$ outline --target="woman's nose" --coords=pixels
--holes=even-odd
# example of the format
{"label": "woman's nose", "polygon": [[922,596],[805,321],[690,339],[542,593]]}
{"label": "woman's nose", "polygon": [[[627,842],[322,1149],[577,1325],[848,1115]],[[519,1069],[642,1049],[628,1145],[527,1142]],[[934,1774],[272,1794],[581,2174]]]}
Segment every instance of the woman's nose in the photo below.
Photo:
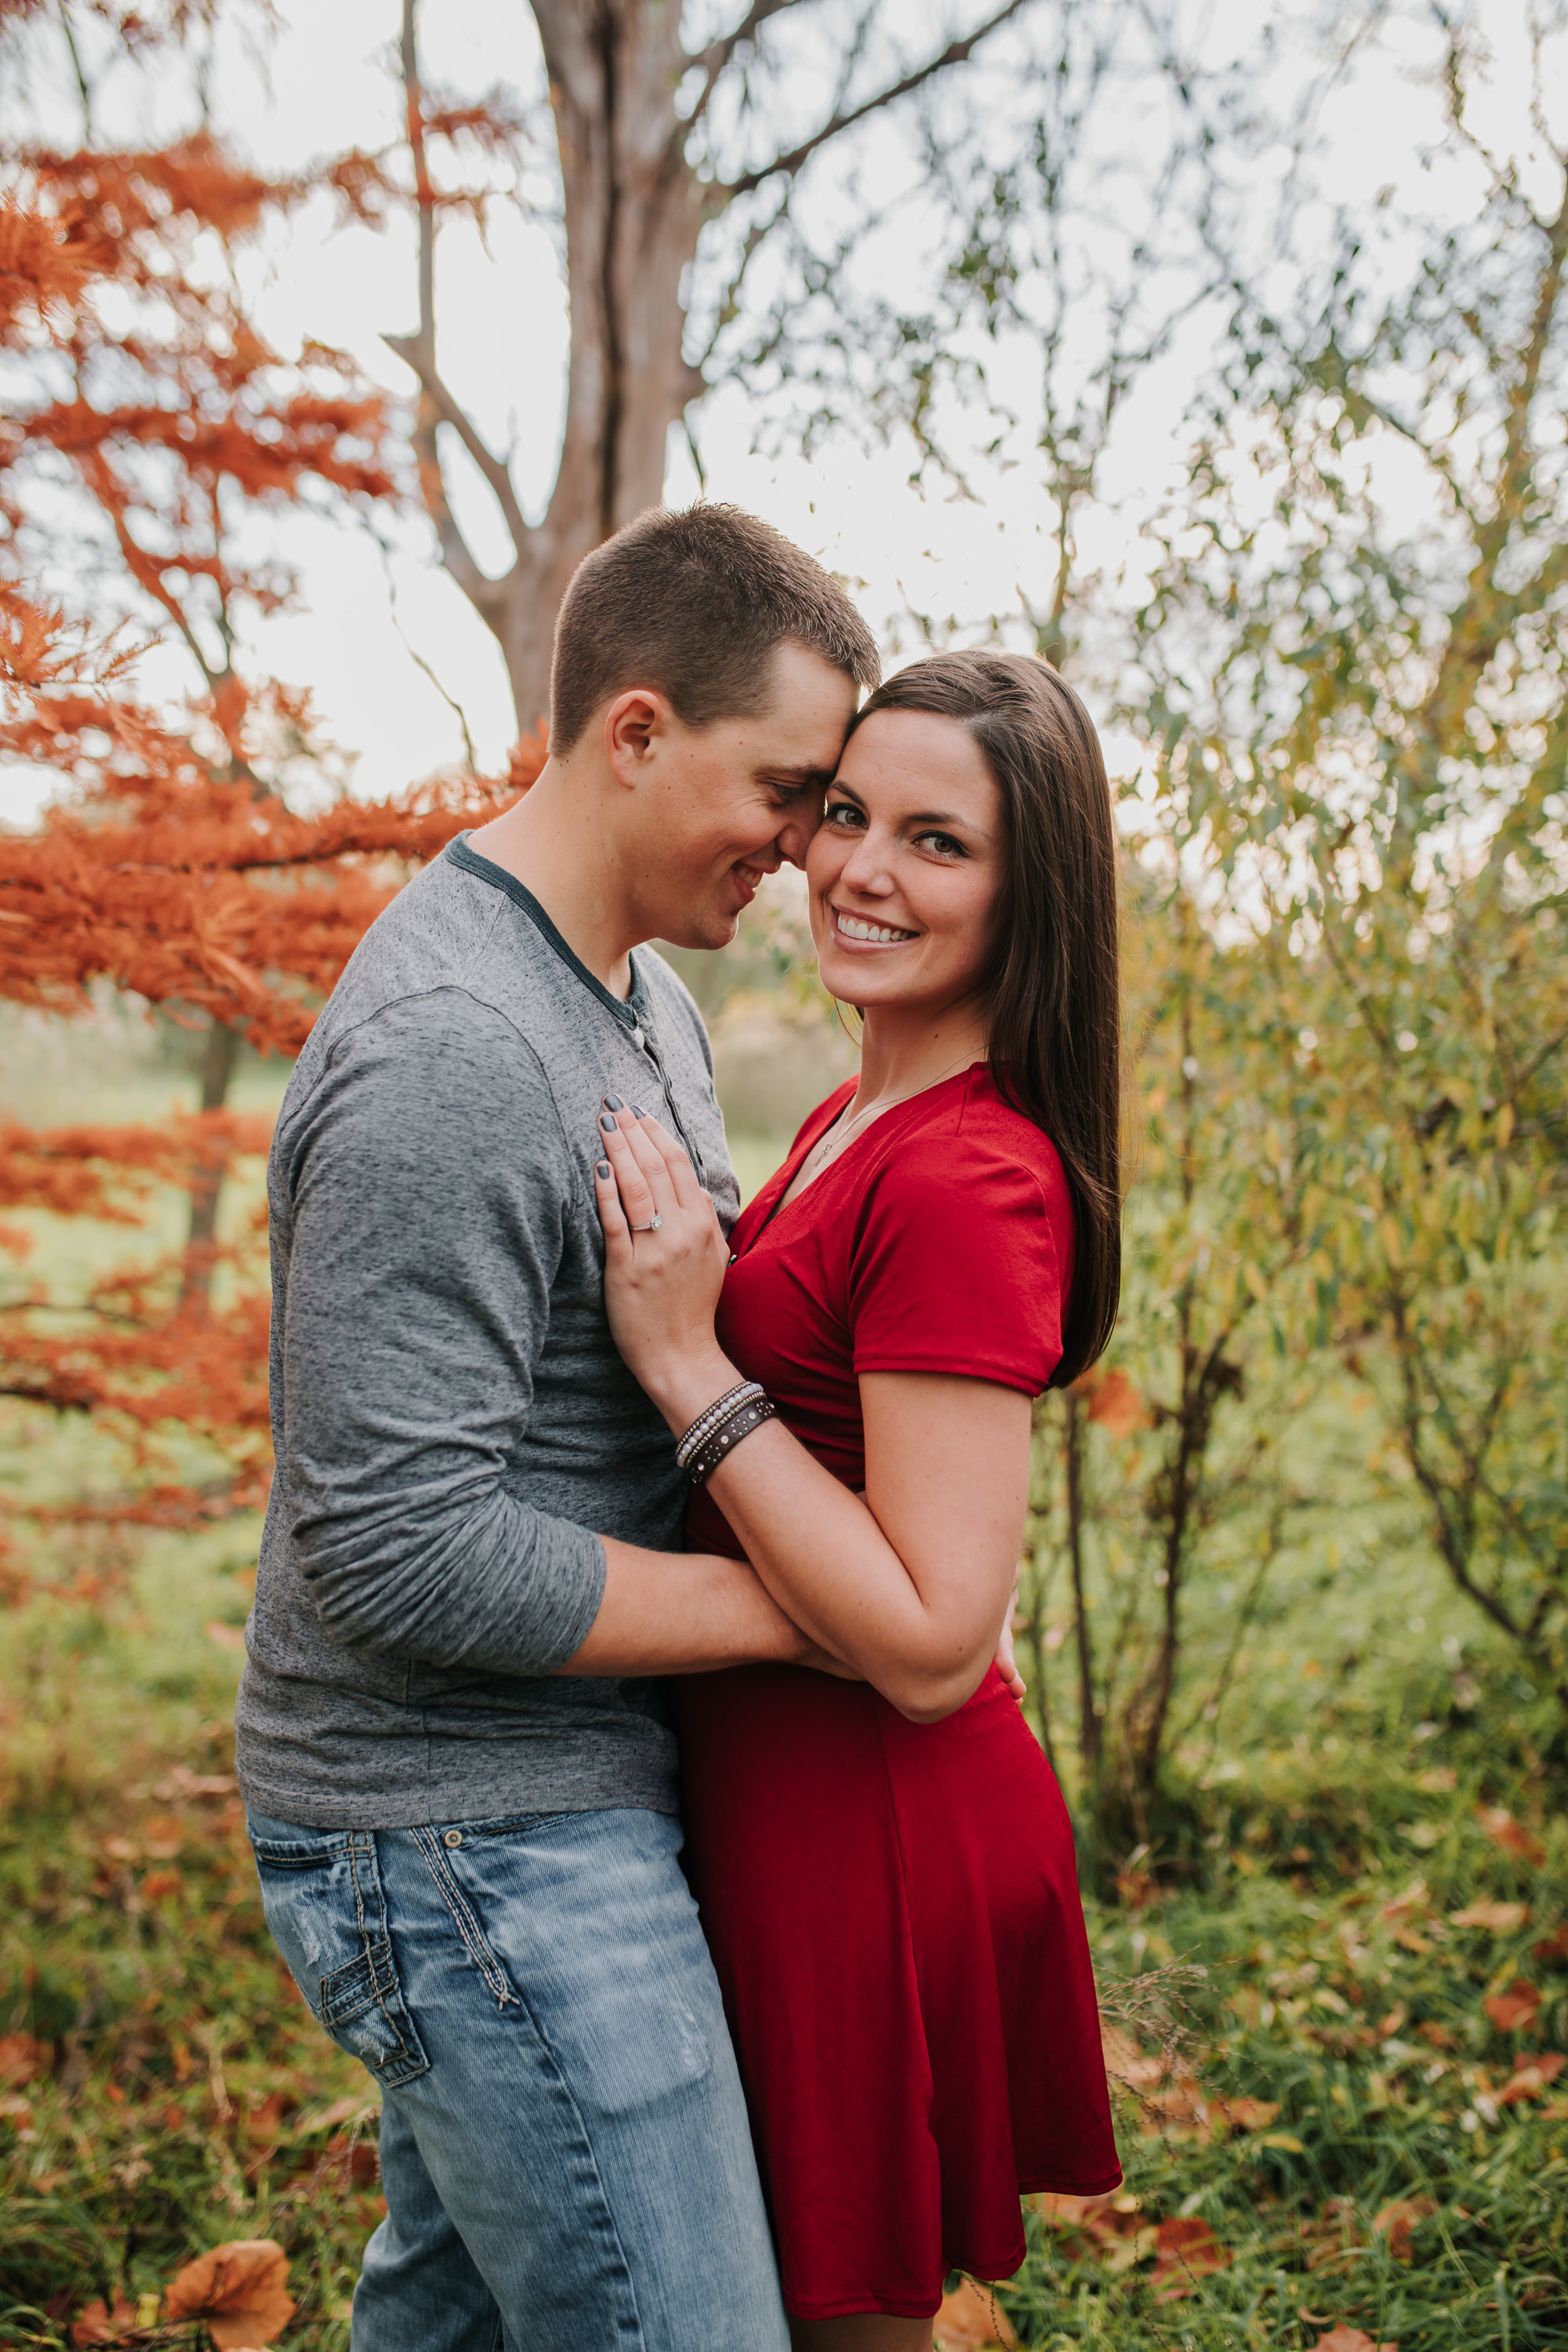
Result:
{"label": "woman's nose", "polygon": [[847,886],[868,892],[885,891],[890,887],[886,845],[869,833],[858,835],[841,872],[841,879]]}

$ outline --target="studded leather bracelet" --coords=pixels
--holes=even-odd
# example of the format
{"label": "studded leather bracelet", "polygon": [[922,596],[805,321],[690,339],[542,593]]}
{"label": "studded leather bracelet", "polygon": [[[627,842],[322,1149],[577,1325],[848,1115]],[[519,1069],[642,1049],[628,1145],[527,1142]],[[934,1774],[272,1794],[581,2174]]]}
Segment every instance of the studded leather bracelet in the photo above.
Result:
{"label": "studded leather bracelet", "polygon": [[689,1474],[694,1485],[701,1485],[715,1471],[742,1440],[776,1414],[776,1408],[763,1393],[739,1403],[704,1441],[689,1464]]}

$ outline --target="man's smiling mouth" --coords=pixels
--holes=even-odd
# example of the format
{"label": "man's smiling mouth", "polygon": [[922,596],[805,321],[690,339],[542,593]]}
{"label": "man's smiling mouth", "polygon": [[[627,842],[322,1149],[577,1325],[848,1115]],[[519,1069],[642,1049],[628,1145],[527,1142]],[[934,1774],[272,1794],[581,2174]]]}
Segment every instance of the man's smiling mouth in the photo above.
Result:
{"label": "man's smiling mouth", "polygon": [[849,914],[834,904],[832,911],[836,931],[842,937],[874,944],[893,944],[904,942],[918,936],[916,932],[870,921]]}

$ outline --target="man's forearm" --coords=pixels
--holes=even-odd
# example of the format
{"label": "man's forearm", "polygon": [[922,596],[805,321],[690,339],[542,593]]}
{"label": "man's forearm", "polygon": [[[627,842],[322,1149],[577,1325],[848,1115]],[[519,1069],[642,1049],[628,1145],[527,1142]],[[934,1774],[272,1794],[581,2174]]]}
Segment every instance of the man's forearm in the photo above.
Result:
{"label": "man's forearm", "polygon": [[711,1555],[659,1553],[605,1538],[606,1577],[601,1605],[584,1642],[558,1672],[569,1675],[609,1676],[696,1673],[756,1663],[814,1664],[821,1654],[782,1611],[746,1563]]}

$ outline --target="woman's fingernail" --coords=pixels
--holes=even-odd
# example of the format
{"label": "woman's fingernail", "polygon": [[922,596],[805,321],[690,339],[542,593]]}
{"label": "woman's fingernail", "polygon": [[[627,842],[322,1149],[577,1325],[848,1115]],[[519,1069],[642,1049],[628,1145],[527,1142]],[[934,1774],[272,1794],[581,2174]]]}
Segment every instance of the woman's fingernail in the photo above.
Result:
{"label": "woman's fingernail", "polygon": [[601,1115],[599,1122],[602,1129],[607,1132],[617,1131],[617,1122],[615,1117],[607,1111]]}
{"label": "woman's fingernail", "polygon": [[612,1172],[610,1164],[607,1160],[602,1160],[596,1165],[596,1173],[601,1180],[608,1180]]}
{"label": "woman's fingernail", "polygon": [[648,1116],[639,1105],[631,1106],[635,1118],[640,1120],[644,1119]]}
{"label": "woman's fingernail", "polygon": [[613,1112],[618,1112],[625,1107],[622,1098],[614,1095],[606,1095],[603,1099],[607,1108]]}

